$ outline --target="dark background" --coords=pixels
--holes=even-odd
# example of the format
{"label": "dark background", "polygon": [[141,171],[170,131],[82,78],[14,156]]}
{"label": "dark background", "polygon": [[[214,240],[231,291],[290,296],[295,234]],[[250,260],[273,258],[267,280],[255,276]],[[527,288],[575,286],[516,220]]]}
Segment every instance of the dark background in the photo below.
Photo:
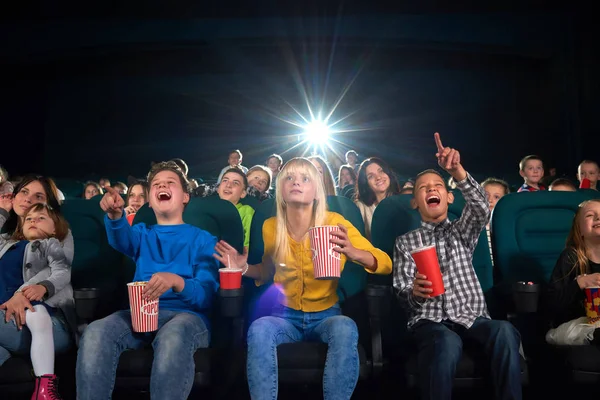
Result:
{"label": "dark background", "polygon": [[[353,148],[363,157],[377,154],[390,162],[402,177],[435,165],[433,132],[440,131],[445,144],[460,149],[465,167],[479,175],[494,175],[518,182],[518,162],[525,154],[536,153],[561,172],[572,176],[581,158],[599,159],[596,122],[599,99],[599,29],[591,11],[580,5],[550,8],[541,2],[519,2],[519,8],[451,2],[307,2],[166,2],[142,2],[73,4],[46,2],[4,10],[0,22],[1,102],[0,106],[1,150],[0,162],[14,175],[33,171],[57,177],[71,177],[145,175],[151,162],[180,156],[189,163],[191,177],[212,177],[226,164],[229,149],[241,148],[246,166],[262,163],[271,152],[281,153],[298,143],[299,128],[277,119],[298,119],[291,107],[308,116],[305,97],[316,111],[321,106],[326,114],[348,87],[331,120],[352,114],[339,126],[357,131],[338,134],[338,152]],[[301,152],[298,148],[283,154],[286,159]]]}

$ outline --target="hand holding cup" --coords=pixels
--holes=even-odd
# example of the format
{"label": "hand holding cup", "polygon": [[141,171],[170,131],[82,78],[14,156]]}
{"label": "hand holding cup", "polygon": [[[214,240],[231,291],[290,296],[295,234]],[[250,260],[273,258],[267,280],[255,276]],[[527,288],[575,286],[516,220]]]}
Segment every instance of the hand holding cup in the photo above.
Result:
{"label": "hand holding cup", "polygon": [[413,284],[413,295],[422,298],[427,299],[431,298],[431,294],[433,291],[432,287],[432,282],[427,280],[427,276],[416,272],[415,278]]}

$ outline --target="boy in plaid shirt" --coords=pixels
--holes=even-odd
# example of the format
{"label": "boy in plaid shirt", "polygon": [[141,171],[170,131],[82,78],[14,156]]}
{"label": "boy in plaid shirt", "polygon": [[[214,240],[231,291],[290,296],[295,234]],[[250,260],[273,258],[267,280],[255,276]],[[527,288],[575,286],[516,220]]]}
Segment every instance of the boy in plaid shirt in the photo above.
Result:
{"label": "boy in plaid shirt", "polygon": [[[423,399],[450,399],[455,371],[462,354],[463,340],[478,346],[490,359],[490,369],[497,399],[521,399],[520,334],[509,322],[490,319],[482,290],[472,264],[472,256],[480,233],[485,227],[491,215],[484,189],[462,168],[459,151],[442,145],[440,137],[436,132],[437,156],[439,165],[451,175],[464,196],[466,204],[460,218],[452,222],[448,220],[448,204],[454,202],[453,194],[447,190],[444,180],[436,170],[426,170],[417,176],[413,191],[412,205],[419,210],[422,220],[420,228],[397,238],[394,256],[394,287],[409,316],[409,331],[417,346],[420,392]],[[446,293],[431,298],[431,283],[426,276],[418,273],[410,252],[421,246],[435,244]]]}

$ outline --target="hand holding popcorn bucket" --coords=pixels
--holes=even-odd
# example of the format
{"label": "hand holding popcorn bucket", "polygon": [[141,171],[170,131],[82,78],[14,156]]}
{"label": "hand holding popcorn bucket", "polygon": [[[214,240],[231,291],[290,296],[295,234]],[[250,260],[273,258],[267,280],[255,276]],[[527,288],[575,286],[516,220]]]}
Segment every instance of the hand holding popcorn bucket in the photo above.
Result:
{"label": "hand holding popcorn bucket", "polygon": [[341,255],[332,249],[338,246],[329,241],[333,237],[330,233],[341,229],[337,226],[317,226],[309,229],[309,235],[311,248],[313,255],[313,266],[315,279],[319,279],[323,280],[330,279],[339,279],[341,274]]}
{"label": "hand holding popcorn bucket", "polygon": [[150,332],[158,330],[158,318],[159,300],[148,301],[143,298],[142,293],[148,282],[132,282],[127,284],[129,296],[130,309],[131,313],[133,332]]}
{"label": "hand holding popcorn bucket", "polygon": [[590,324],[597,323],[600,319],[600,287],[589,287],[585,289],[585,301],[586,315]]}

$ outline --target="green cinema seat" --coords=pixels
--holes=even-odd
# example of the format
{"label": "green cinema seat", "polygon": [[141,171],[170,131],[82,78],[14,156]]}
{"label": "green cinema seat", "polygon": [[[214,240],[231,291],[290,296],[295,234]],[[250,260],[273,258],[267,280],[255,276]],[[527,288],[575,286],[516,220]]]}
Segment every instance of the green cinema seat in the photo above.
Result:
{"label": "green cinema seat", "polygon": [[100,289],[101,298],[97,314],[100,318],[113,312],[118,303],[116,294],[125,289],[119,285],[125,277],[122,270],[122,255],[109,245],[104,224],[104,213],[99,205],[100,195],[89,200],[79,199],[73,199],[65,201],[62,207],[62,212],[69,224],[73,235],[75,248],[71,281],[74,289],[87,288],[96,288]]}
{"label": "green cinema seat", "polygon": [[491,222],[492,244],[495,266],[499,274],[498,281],[510,283],[520,281],[547,282],[551,275],[558,257],[565,247],[565,242],[572,224],[573,216],[581,202],[599,196],[598,192],[589,190],[579,190],[575,192],[546,192],[512,193],[503,197],[496,206],[493,213]]}
{"label": "green cinema seat", "polygon": [[[492,243],[495,265],[499,273],[498,282],[509,289],[512,283],[519,281],[532,281],[544,285],[550,278],[559,256],[565,247],[565,242],[572,225],[575,212],[583,201],[600,197],[599,193],[592,190],[579,190],[575,192],[547,192],[517,193],[504,196],[497,204],[492,216]],[[552,380],[556,377],[556,384],[574,383],[579,384],[600,384],[600,349],[596,346],[555,346],[549,347],[545,342],[544,336],[550,326],[542,295],[538,313],[521,318],[521,324],[529,329],[521,329],[525,350],[537,359],[538,373],[542,380]]]}

